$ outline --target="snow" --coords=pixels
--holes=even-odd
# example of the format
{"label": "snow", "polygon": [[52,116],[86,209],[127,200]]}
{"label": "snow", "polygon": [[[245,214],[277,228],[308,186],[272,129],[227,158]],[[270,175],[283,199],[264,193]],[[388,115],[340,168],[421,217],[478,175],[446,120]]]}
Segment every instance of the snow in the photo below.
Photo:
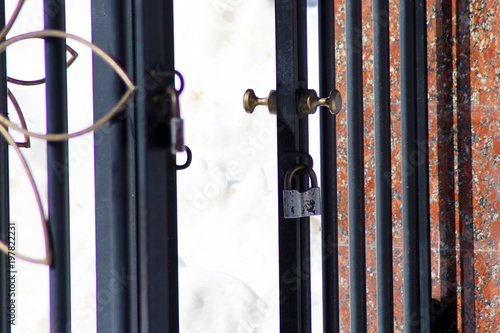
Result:
{"label": "snow", "polygon": [[[181,114],[185,121],[186,143],[193,151],[193,162],[189,168],[178,173],[180,282],[180,310],[181,332],[245,332],[277,332],[279,323],[277,194],[276,185],[276,119],[263,107],[258,107],[252,115],[245,114],[242,104],[243,93],[250,87],[262,98],[275,88],[274,9],[272,0],[184,0],[175,2],[176,67],[185,78],[185,89],[181,96]],[[93,175],[92,134],[70,141],[71,232],[73,332],[96,332],[94,210]],[[49,332],[48,268],[19,262],[17,323],[12,332]],[[12,153],[11,171],[12,219],[17,221],[21,250],[36,255],[42,247],[41,230],[32,207],[30,188]],[[77,43],[69,43],[80,55],[69,71],[70,129],[75,130],[92,122],[91,59],[91,52]],[[43,51],[41,41],[9,48],[9,75],[24,78],[43,78]],[[320,221],[316,216],[311,219],[313,324],[314,331],[321,332],[321,288]],[[12,87],[25,112],[30,129],[45,129],[43,87]],[[69,31],[90,41],[90,1],[72,1],[67,4]],[[33,171],[43,199],[46,203],[46,173],[45,142],[33,139],[33,149],[23,150]],[[42,0],[30,0],[11,35],[41,29],[40,11],[42,7]],[[309,11],[310,88],[317,89],[317,23],[316,6]],[[320,178],[317,134],[318,116],[313,114],[310,118],[311,153],[316,163],[315,171]],[[36,50],[28,53],[22,50],[22,46]]]}

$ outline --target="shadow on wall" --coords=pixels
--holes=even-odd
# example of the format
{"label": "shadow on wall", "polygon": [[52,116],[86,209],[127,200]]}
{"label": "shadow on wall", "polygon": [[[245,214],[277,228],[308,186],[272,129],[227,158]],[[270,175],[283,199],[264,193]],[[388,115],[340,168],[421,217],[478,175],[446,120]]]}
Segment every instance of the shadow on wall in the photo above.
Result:
{"label": "shadow on wall", "polygon": [[[475,319],[474,251],[473,200],[471,101],[471,89],[470,0],[457,0],[455,6],[452,0],[442,0],[437,2],[436,15],[437,87],[437,148],[439,191],[439,263],[441,296],[439,301],[434,301],[432,309],[439,315],[434,323],[433,332],[457,332],[461,321],[461,332],[475,332],[476,317]],[[456,198],[458,198],[458,231],[455,217]],[[456,36],[453,35],[454,7],[456,18]],[[457,258],[460,263],[460,276],[457,278]],[[457,145],[457,164],[455,167],[455,138]],[[453,72],[455,67],[457,75],[455,86]],[[456,110],[456,134],[454,128],[454,114]],[[459,238],[459,249],[457,249],[456,234]],[[454,177],[456,169],[459,177]],[[460,305],[461,313],[456,312]],[[453,47],[457,49],[454,57]],[[454,101],[456,95],[456,106]]]}

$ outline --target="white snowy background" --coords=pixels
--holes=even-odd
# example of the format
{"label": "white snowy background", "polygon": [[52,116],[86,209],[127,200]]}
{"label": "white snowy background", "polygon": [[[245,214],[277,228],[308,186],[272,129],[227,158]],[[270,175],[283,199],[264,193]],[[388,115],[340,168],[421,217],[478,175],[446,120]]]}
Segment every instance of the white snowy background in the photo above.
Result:
{"label": "white snowy background", "polygon": [[[181,96],[181,115],[185,119],[186,143],[193,151],[193,162],[189,168],[178,173],[181,332],[254,332],[278,332],[278,239],[276,173],[276,119],[261,106],[250,116],[242,108],[243,92],[251,87],[260,98],[276,87],[273,0],[180,0],[175,2],[176,68],[183,74],[186,86]],[[94,210],[93,173],[93,139],[92,134],[70,140],[70,183],[73,332],[96,332]],[[18,281],[17,318],[13,333],[49,332],[49,280],[47,267],[17,261]],[[38,220],[31,188],[16,156],[11,153],[11,219],[17,223],[18,250],[38,257],[43,248],[42,231]],[[79,54],[78,59],[68,71],[69,93],[70,131],[82,128],[92,123],[91,52],[77,43],[68,41]],[[37,79],[44,76],[43,41],[22,42],[8,49],[8,75],[20,79]],[[44,86],[22,87],[9,84],[21,105],[30,129],[43,132],[45,128],[45,113]],[[312,255],[312,275],[313,331],[321,333],[321,270],[319,217],[311,218]],[[67,3],[67,31],[91,41],[90,1],[78,0]],[[46,143],[32,138],[32,149],[23,149],[46,206]],[[42,0],[29,0],[9,36],[43,29]],[[312,0],[308,13],[309,33],[309,87],[317,90],[317,8]],[[318,116],[310,117],[311,151],[319,178]],[[7,13],[11,12],[16,2],[8,1]]]}

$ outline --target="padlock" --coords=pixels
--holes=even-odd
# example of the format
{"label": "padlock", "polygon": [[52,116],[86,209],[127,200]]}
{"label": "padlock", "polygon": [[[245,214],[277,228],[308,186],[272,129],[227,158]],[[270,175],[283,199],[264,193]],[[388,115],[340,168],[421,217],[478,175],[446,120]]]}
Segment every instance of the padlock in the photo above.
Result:
{"label": "padlock", "polygon": [[298,218],[321,214],[321,199],[320,188],[318,187],[316,173],[312,170],[308,173],[311,180],[311,188],[303,192],[291,189],[292,185],[292,179],[295,173],[304,168],[304,165],[299,165],[289,170],[285,176],[285,188],[283,192],[284,204],[284,218]]}
{"label": "padlock", "polygon": [[184,132],[183,119],[179,118],[171,118],[170,120],[171,132],[171,144],[172,142],[171,150],[172,154],[179,152],[185,151],[184,138]]}
{"label": "padlock", "polygon": [[184,132],[183,119],[180,118],[180,111],[178,93],[174,87],[168,87],[167,92],[171,98],[173,115],[170,121],[171,143],[171,151],[173,155],[179,152],[185,151],[184,138]]}

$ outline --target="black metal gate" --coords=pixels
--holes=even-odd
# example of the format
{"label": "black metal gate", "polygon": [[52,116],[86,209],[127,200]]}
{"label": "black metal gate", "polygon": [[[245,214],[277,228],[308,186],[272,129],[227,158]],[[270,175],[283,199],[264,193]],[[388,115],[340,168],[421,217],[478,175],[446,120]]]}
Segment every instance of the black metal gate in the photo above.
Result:
{"label": "black metal gate", "polygon": [[[111,30],[118,34],[127,32],[112,49],[112,54],[133,68],[138,86],[145,87],[144,97],[129,114],[136,116],[118,121],[110,135],[110,148],[99,147],[96,153],[106,157],[97,162],[118,165],[128,165],[129,170],[118,168],[119,177],[99,176],[97,191],[117,188],[116,193],[107,194],[116,205],[115,212],[100,212],[97,223],[109,238],[98,243],[98,252],[119,257],[106,258],[101,253],[98,259],[104,269],[98,271],[99,283],[108,283],[111,272],[108,268],[137,272],[137,287],[111,304],[111,317],[99,320],[99,330],[120,331],[128,327],[154,330],[168,326],[173,331],[178,330],[177,317],[176,245],[175,156],[169,152],[170,142],[157,142],[154,127],[157,121],[169,122],[168,117],[150,122],[151,114],[161,114],[150,100],[155,98],[158,79],[153,75],[173,70],[172,3],[164,2],[139,1],[125,6],[115,3],[93,4],[107,20],[94,16],[96,31]],[[315,111],[301,109],[307,95],[306,0],[285,1],[277,0],[275,4],[276,20],[276,114],[278,121],[278,179],[280,278],[280,314],[281,332],[311,332],[310,257],[309,218],[284,219],[283,194],[287,172],[298,163],[304,163],[298,158],[290,158],[290,154],[300,156],[308,153],[308,113]],[[403,184],[405,331],[430,331],[428,315],[430,301],[430,266],[427,163],[415,163],[412,154],[416,150],[427,152],[426,21],[425,2],[401,1],[400,16],[401,38],[401,80],[403,160]],[[348,120],[350,299],[351,332],[365,332],[367,327],[366,296],[363,124],[363,92],[361,0],[347,1],[346,31],[347,49],[347,114]],[[391,183],[387,176],[391,171],[388,1],[374,1],[375,84],[377,216],[378,330],[384,332],[393,331],[393,301]],[[321,178],[322,201],[324,332],[339,332],[339,306],[337,228],[336,120],[327,107],[321,106]],[[335,88],[334,1],[319,1],[320,25],[320,97],[327,97]],[[119,95],[118,87],[111,92],[102,70],[96,70],[95,91],[97,95]],[[300,191],[309,188],[308,174],[301,176]],[[127,202],[123,193],[137,193],[137,202]],[[152,273],[147,267],[165,267],[165,272]],[[161,257],[155,249],[165,246],[164,239],[170,239]],[[104,44],[107,36],[96,34],[96,42]],[[153,308],[166,310],[170,318],[154,312]],[[135,142],[127,134],[135,126]],[[136,151],[126,150],[133,142],[137,143]],[[122,251],[110,251],[114,243],[121,247]],[[139,235],[138,239],[130,239],[136,227]],[[127,260],[126,249],[136,249]],[[123,229],[127,219],[132,229]],[[97,170],[110,170],[99,164]],[[166,40],[163,48],[157,40]],[[155,227],[150,221],[162,221]],[[110,179],[119,183],[108,186]],[[122,207],[130,207],[126,215]],[[148,265],[141,261],[150,257]],[[107,227],[105,221],[115,221]]]}
{"label": "black metal gate", "polygon": [[[276,19],[277,89],[275,102],[271,97],[259,104],[273,104],[278,121],[278,173],[280,249],[280,332],[311,332],[310,253],[309,218],[305,217],[293,221],[285,219],[282,206],[284,185],[287,172],[301,161],[289,159],[290,155],[308,154],[308,134],[307,115],[315,112],[307,80],[306,19],[306,1],[277,1],[275,3]],[[430,332],[430,245],[428,176],[426,2],[400,1],[401,112],[404,261],[404,312],[405,332]],[[347,104],[342,112],[347,112],[349,239],[349,268],[350,332],[367,332],[366,290],[364,142],[362,7],[361,1],[346,0],[346,16]],[[391,333],[394,329],[393,290],[391,144],[389,59],[389,1],[377,1],[373,2],[374,52],[376,191],[377,287],[378,331]],[[340,331],[339,308],[336,124],[335,114],[340,110],[321,106],[320,114],[323,268],[323,332],[336,332]],[[320,1],[318,8],[319,15],[320,97],[325,98],[335,92],[335,60],[334,1]],[[309,188],[307,174],[301,180],[299,190],[304,191]],[[415,151],[423,152],[424,157],[415,161]],[[294,279],[285,278],[294,269]]]}
{"label": "black metal gate", "polygon": [[[126,112],[114,118],[111,123],[95,133],[95,163],[98,332],[179,332],[176,173],[178,169],[174,147],[178,142],[173,124],[177,117],[175,100],[182,87],[175,88],[176,77],[173,47],[173,0],[110,0],[92,2],[93,40],[122,65],[137,87],[133,102],[128,103]],[[308,87],[306,33],[306,0],[276,0],[276,93],[266,101],[258,102],[275,108],[278,138],[278,168],[280,319],[280,331],[284,333],[306,333],[311,331],[310,244],[309,217],[285,218],[283,191],[287,174],[295,167],[301,172],[297,187],[302,192],[309,188],[308,117],[320,104],[322,238],[323,260],[323,310],[324,332],[340,331],[339,308],[336,118],[340,101],[335,89],[335,60],[334,1],[319,0],[320,97],[332,99],[319,101]],[[429,332],[430,272],[428,162],[414,162],[414,150],[427,151],[426,2],[400,0],[402,136],[405,332]],[[343,109],[348,119],[350,316],[350,332],[367,332],[366,287],[362,40],[361,0],[346,0],[347,92]],[[376,143],[377,284],[378,332],[394,331],[392,249],[391,176],[390,107],[388,0],[373,0]],[[51,332],[70,332],[71,326],[68,225],[68,179],[49,173],[49,217],[55,260],[51,270]],[[46,46],[48,133],[67,132],[66,110],[65,43],[48,39]],[[100,58],[94,57],[94,119],[100,119],[120,98],[125,90],[121,82]],[[0,222],[3,233],[9,230],[7,142],[0,141]],[[64,30],[64,1],[45,0],[47,12],[54,5],[59,6],[58,14],[46,16],[46,28]],[[67,142],[49,143],[48,164],[68,165]],[[117,276],[126,277],[126,284],[106,302],[99,297],[116,283]],[[0,296],[2,309],[6,308],[7,283],[3,280]],[[9,320],[2,311],[0,332],[10,332]],[[5,256],[0,256],[1,277],[7,276],[9,271]],[[6,80],[2,80],[2,110],[6,110]],[[5,74],[5,55],[0,56],[0,71]]]}

